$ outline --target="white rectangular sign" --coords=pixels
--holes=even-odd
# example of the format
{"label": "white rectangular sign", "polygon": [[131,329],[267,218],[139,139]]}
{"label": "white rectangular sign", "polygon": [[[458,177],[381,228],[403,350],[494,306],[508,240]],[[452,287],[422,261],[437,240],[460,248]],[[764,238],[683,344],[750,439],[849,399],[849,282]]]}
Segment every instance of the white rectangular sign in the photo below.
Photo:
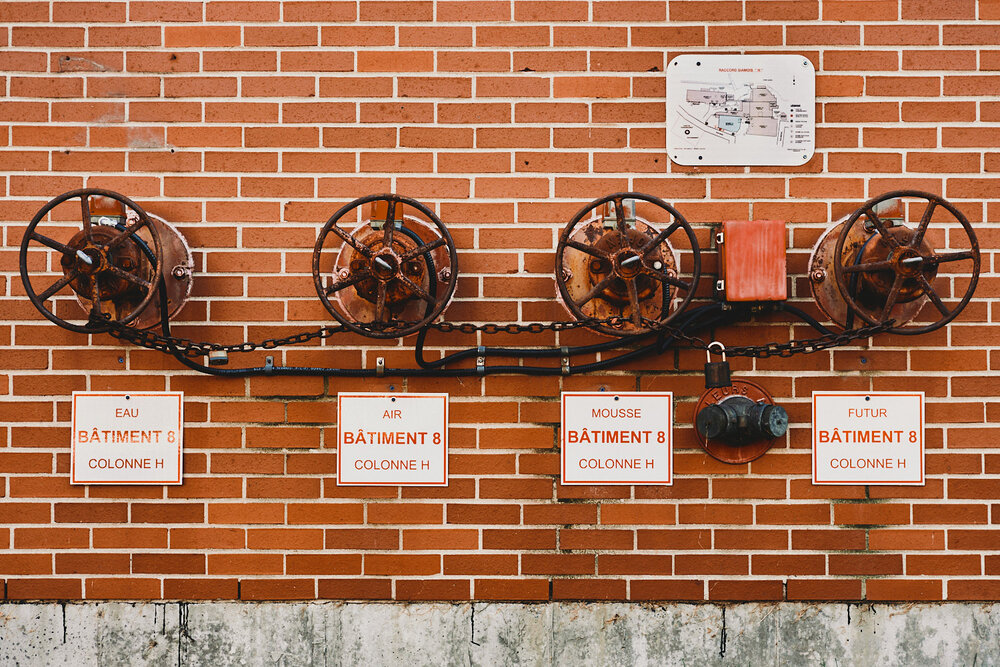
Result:
{"label": "white rectangular sign", "polygon": [[672,59],[666,70],[667,130],[667,150],[671,160],[679,164],[693,166],[720,165],[800,165],[809,161],[815,150],[815,67],[805,56],[781,54],[682,54]]}
{"label": "white rectangular sign", "polygon": [[924,392],[813,392],[812,402],[813,484],[923,485],[925,481],[924,436]]}
{"label": "white rectangular sign", "polygon": [[338,398],[338,440],[337,485],[377,485],[444,486],[448,484],[447,438],[448,434],[448,394],[411,394],[339,393]]}
{"label": "white rectangular sign", "polygon": [[651,484],[672,485],[672,392],[562,392],[561,464],[561,482],[566,485],[601,484]]}
{"label": "white rectangular sign", "polygon": [[175,485],[182,483],[183,392],[72,392],[71,484],[152,484]]}

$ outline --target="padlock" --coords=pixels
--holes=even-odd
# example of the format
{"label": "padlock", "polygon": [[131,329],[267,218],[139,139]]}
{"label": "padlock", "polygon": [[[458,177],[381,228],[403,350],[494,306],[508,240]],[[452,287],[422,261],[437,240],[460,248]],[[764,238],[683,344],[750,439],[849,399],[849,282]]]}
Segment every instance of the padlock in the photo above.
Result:
{"label": "padlock", "polygon": [[[705,382],[706,389],[722,388],[732,386],[730,365],[726,359],[725,347],[721,342],[713,341],[708,346],[706,350],[707,361],[704,366]],[[722,359],[718,362],[711,362],[712,346],[719,346]]]}

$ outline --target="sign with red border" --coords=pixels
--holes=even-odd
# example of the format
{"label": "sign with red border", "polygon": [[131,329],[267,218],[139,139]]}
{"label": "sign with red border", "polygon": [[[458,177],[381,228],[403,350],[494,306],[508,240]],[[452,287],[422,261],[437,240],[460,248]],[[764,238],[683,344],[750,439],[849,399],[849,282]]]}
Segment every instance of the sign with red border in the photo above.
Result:
{"label": "sign with red border", "polygon": [[812,392],[812,408],[813,484],[925,485],[924,392]]}
{"label": "sign with red border", "polygon": [[561,482],[565,485],[599,484],[618,485],[645,484],[672,485],[672,392],[563,392],[561,404]]}
{"label": "sign with red border", "polygon": [[339,393],[338,398],[338,439],[337,484],[342,486],[363,485],[448,486],[447,442],[448,438],[448,394]]}
{"label": "sign with red border", "polygon": [[71,484],[144,484],[177,485],[182,484],[183,414],[183,392],[72,392]]}

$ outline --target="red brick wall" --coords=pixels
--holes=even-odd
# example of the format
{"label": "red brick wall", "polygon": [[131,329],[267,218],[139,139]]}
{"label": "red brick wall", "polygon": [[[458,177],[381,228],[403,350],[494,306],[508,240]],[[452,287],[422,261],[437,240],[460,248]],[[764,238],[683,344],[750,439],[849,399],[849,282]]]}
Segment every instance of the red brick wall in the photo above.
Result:
{"label": "red brick wall", "polygon": [[[243,598],[850,600],[994,599],[1000,596],[1000,457],[996,453],[999,415],[994,258],[1000,209],[1000,7],[998,0],[795,0],[300,2],[0,2],[0,310],[0,572],[7,598]],[[196,251],[195,296],[176,324],[179,333],[226,343],[331,323],[311,287],[310,260],[316,230],[344,201],[389,190],[420,199],[436,210],[457,239],[462,277],[448,320],[566,320],[554,297],[552,258],[558,233],[582,203],[616,190],[642,190],[672,202],[708,236],[708,224],[731,218],[784,218],[792,229],[792,301],[812,306],[802,274],[817,234],[868,197],[902,186],[944,194],[975,224],[984,249],[984,271],[975,300],[950,327],[919,337],[879,336],[873,344],[787,359],[733,360],[735,375],[761,382],[791,413],[790,437],[756,462],[735,467],[716,463],[698,448],[689,422],[701,385],[702,352],[670,354],[599,375],[547,378],[496,376],[479,380],[290,378],[217,379],[196,374],[153,352],[61,330],[40,318],[22,293],[16,250],[27,220],[51,197],[79,186],[113,188],[178,226]],[[816,64],[818,129],[816,157],[801,168],[679,168],[665,157],[664,65],[677,53],[741,51],[802,53]],[[897,389],[927,392],[928,481],[925,487],[815,487],[810,483],[809,398],[813,389]],[[563,487],[558,484],[558,394],[596,388],[674,390],[676,397],[676,481],[672,487]],[[186,398],[185,483],[178,487],[85,487],[69,485],[69,393],[83,389],[183,390]],[[451,393],[451,479],[447,489],[336,487],[336,392],[396,390]],[[371,340],[349,337],[279,352],[277,363],[372,366],[377,355],[409,365],[412,339],[379,347]],[[769,325],[766,329],[730,328],[716,336],[732,343],[808,335],[806,328]],[[576,332],[559,344],[595,339]],[[256,352],[232,363],[261,363]]]}

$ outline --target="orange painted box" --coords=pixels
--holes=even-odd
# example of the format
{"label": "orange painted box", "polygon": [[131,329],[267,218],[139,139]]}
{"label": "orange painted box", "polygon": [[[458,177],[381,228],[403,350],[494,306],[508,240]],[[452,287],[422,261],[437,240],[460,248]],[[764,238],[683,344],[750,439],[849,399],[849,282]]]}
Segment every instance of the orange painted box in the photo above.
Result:
{"label": "orange painted box", "polygon": [[720,278],[723,282],[722,296],[728,302],[782,301],[787,298],[786,233],[786,225],[784,220],[732,220],[723,222],[722,235],[719,243],[720,269]]}

